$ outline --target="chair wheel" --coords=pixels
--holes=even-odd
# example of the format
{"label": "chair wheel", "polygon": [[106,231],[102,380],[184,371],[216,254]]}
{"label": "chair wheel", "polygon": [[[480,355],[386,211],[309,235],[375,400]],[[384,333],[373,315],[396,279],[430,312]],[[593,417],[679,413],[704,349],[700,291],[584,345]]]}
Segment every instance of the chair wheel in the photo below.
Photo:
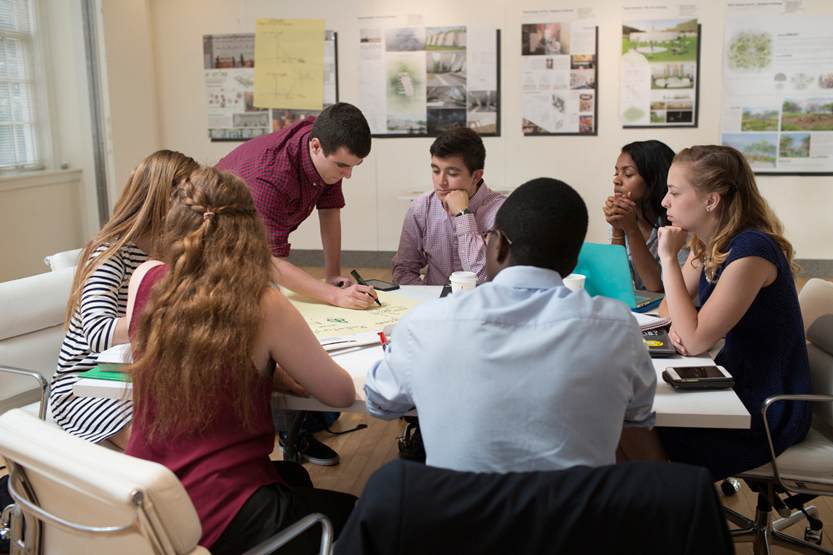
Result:
{"label": "chair wheel", "polygon": [[732,496],[740,491],[741,487],[740,483],[737,479],[733,478],[727,478],[722,481],[720,486],[723,493],[726,497]]}
{"label": "chair wheel", "polygon": [[814,530],[809,526],[805,529],[804,540],[821,546],[823,534],[823,530]]}

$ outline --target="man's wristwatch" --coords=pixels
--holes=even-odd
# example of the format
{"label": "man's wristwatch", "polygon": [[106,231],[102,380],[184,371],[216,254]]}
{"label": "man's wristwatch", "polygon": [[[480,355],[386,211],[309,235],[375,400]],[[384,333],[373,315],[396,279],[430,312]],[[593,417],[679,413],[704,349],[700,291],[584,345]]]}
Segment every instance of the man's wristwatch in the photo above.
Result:
{"label": "man's wristwatch", "polygon": [[467,214],[473,214],[473,212],[471,209],[467,208],[465,208],[455,215],[454,217],[458,217]]}

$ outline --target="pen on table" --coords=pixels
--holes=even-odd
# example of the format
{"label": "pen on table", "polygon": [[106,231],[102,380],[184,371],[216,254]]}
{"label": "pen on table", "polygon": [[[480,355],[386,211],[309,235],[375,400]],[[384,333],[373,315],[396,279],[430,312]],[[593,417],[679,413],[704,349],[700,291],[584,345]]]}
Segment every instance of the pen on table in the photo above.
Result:
{"label": "pen on table", "polygon": [[[351,274],[357,282],[361,285],[362,285],[366,286],[367,284],[364,279],[360,276],[356,270],[352,270]],[[380,306],[382,306],[378,298],[374,298],[375,302]],[[372,297],[374,297],[368,293],[367,294]]]}
{"label": "pen on table", "polygon": [[388,342],[384,333],[385,332],[378,332],[379,338],[380,336],[381,346],[384,352],[386,346]]}

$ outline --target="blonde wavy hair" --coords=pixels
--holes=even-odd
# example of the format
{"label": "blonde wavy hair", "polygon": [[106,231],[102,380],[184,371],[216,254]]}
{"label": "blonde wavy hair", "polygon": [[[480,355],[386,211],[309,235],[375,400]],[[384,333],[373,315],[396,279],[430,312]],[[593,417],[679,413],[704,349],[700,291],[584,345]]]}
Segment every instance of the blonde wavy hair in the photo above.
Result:
{"label": "blonde wavy hair", "polygon": [[[74,277],[66,310],[64,329],[68,329],[71,320],[81,301],[85,283],[96,270],[129,242],[150,231],[151,251],[147,255],[154,257],[158,255],[159,241],[168,211],[169,199],[175,185],[200,166],[197,162],[181,153],[167,150],[160,150],[147,157],[131,172],[126,185],[115,205],[113,216],[85,246],[79,256],[79,264]],[[90,261],[90,256],[103,245],[107,245],[104,251]]]}
{"label": "blonde wavy hair", "polygon": [[262,319],[260,300],[262,294],[270,285],[270,256],[264,224],[258,216],[248,187],[239,177],[210,168],[200,168],[177,188],[171,201],[163,244],[168,271],[152,288],[148,303],[141,312],[134,347],[138,357],[132,368],[134,384],[134,416],[148,431],[149,437],[172,438],[184,433],[200,433],[217,418],[217,400],[224,397],[229,399],[243,428],[251,431],[253,427],[254,396],[264,378],[254,367],[251,359],[254,342]]}
{"label": "blonde wavy hair", "polygon": [[717,216],[716,233],[707,252],[707,245],[692,232],[687,245],[703,265],[707,280],[714,283],[717,269],[723,264],[729,255],[728,245],[737,234],[745,230],[758,230],[771,236],[780,246],[795,276],[802,270],[793,260],[793,246],[784,236],[784,227],[768,203],[759,192],[752,170],[742,153],[731,147],[718,145],[705,145],[682,149],[675,157],[673,163],[686,165],[686,176],[699,195],[704,197],[710,193],[718,193],[722,199],[716,210]]}

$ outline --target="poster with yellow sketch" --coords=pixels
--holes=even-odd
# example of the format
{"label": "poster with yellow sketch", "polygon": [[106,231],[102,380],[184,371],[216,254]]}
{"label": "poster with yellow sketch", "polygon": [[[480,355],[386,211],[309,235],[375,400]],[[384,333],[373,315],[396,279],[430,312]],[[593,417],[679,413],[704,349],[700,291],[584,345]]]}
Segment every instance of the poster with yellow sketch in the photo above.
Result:
{"label": "poster with yellow sketch", "polygon": [[382,306],[374,305],[366,310],[353,310],[334,306],[322,301],[310,298],[284,289],[284,293],[305,319],[315,335],[319,338],[343,335],[351,335],[381,329],[390,324],[396,324],[409,309],[421,302],[399,295],[378,291],[377,294]]}
{"label": "poster with yellow sketch", "polygon": [[255,33],[255,68],[254,105],[263,108],[302,109],[321,109],[324,101],[323,90],[325,21],[308,19],[257,19]]}

